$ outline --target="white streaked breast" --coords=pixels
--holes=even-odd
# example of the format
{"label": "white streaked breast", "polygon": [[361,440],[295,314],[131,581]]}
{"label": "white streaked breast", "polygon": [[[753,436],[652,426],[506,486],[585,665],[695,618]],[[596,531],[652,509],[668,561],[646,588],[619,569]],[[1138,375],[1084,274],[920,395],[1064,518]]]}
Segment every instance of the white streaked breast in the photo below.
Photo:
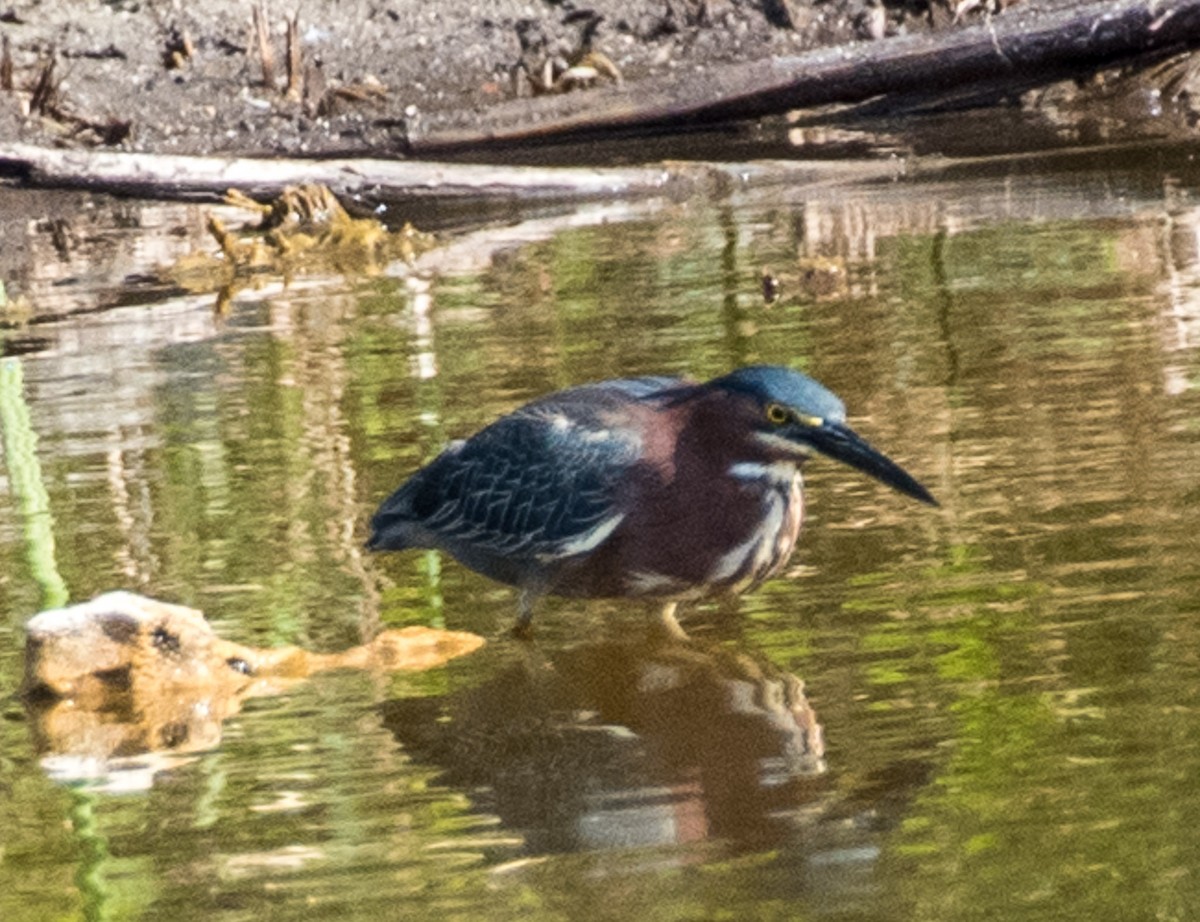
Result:
{"label": "white streaked breast", "polygon": [[766,568],[774,551],[776,540],[784,523],[784,502],[780,495],[772,491],[764,501],[764,513],[759,524],[744,541],[720,557],[708,577],[710,582],[725,583],[755,574]]}

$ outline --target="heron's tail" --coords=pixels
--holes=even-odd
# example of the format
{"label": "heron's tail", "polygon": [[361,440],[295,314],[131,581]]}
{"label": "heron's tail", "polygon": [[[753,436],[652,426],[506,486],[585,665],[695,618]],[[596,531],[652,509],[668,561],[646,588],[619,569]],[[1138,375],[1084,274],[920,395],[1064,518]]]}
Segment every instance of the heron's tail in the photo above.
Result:
{"label": "heron's tail", "polygon": [[381,504],[371,521],[371,534],[365,544],[366,549],[374,551],[387,550],[403,550],[417,545],[412,539],[412,513],[409,492],[402,487]]}

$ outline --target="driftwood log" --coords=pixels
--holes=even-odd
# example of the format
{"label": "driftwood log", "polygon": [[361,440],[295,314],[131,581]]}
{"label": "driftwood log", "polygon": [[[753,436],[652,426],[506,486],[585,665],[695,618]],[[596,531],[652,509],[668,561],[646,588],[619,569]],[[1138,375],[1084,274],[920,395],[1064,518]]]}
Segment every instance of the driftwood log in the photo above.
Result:
{"label": "driftwood log", "polygon": [[659,168],[596,169],[501,167],[373,159],[330,160],[145,154],[86,149],[56,149],[16,143],[0,145],[0,175],[16,176],[31,185],[84,188],[126,194],[210,198],[235,188],[253,197],[273,197],[290,185],[313,183],[325,185],[341,195],[371,194],[384,199],[440,198],[509,199],[581,199],[660,194],[683,175]]}
{"label": "driftwood log", "polygon": [[448,201],[536,202],[627,199],[679,195],[778,182],[805,183],[851,181],[894,176],[899,169],[895,163],[821,163],[693,164],[673,162],[655,166],[596,168],[502,166],[371,159],[313,160],[309,159],[210,157],[46,148],[30,145],[0,143],[0,175],[15,176],[32,186],[88,189],[127,195],[215,200],[233,188],[255,198],[273,198],[289,186],[305,183],[325,185],[344,199],[366,199],[385,202]]}
{"label": "driftwood log", "polygon": [[1087,0],[1034,14],[1018,4],[980,24],[929,35],[902,36],[815,50],[804,54],[719,66],[681,82],[678,78],[648,80],[622,87],[591,91],[586,107],[580,107],[577,94],[498,105],[484,115],[483,124],[462,128],[433,126],[409,137],[410,154],[424,156],[551,143],[564,143],[735,121],[832,103],[854,103],[878,97],[891,98],[898,109],[910,108],[914,99],[943,99],[961,104],[962,97],[987,98],[1074,76],[1083,77],[1097,69],[1147,55],[1164,55],[1200,45],[1200,0]]}

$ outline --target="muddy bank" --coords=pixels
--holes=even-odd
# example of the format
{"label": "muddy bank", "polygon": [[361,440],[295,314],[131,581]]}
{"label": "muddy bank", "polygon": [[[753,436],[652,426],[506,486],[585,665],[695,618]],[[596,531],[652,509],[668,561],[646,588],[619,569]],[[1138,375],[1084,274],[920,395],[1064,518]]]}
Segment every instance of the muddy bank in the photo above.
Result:
{"label": "muddy bank", "polygon": [[[270,85],[264,79],[261,48],[252,25],[251,4],[238,0],[166,5],[92,0],[14,0],[0,7],[0,30],[10,46],[14,85],[33,88],[49,58],[54,57],[58,107],[92,125],[129,122],[121,148],[168,153],[316,153],[400,150],[416,125],[469,121],[497,103],[534,93],[530,73],[538,80],[554,57],[569,59],[585,42],[608,57],[627,84],[671,72],[683,80],[713,64],[795,52],[822,43],[848,40],[858,35],[866,3],[850,0],[799,8],[792,27],[785,2],[765,3],[730,0],[603,0],[588,4],[494,0],[484,3],[365,0],[301,6],[297,21],[305,85],[288,99],[286,47],[290,4],[264,6],[275,67]],[[0,93],[0,137],[33,142],[99,142],[102,130],[22,112],[19,95]],[[897,9],[896,28],[918,28],[922,18]]]}
{"label": "muddy bank", "polygon": [[[561,0],[489,0],[485,3],[357,0],[337,4],[259,5],[232,0],[163,4],[90,0],[11,0],[0,8],[4,52],[0,75],[0,141],[178,154],[397,155],[437,150],[442,137],[462,156],[502,130],[539,134],[538,125],[557,119],[585,121],[594,113],[625,111],[658,93],[665,106],[726,89],[730,64],[740,66],[738,80],[755,84],[781,62],[825,47],[847,56],[856,77],[872,72],[875,47],[970,29],[1018,35],[1050,17],[1083,8],[1098,11],[1085,39],[1106,33],[1107,6],[1068,0],[1026,0],[1018,3],[935,0],[601,0],[584,4]],[[1190,3],[1139,8],[1146,37],[1160,36],[1177,26]],[[1119,104],[1142,118],[1164,115],[1163,98],[1139,87]],[[1081,77],[1094,73],[1098,59],[1079,43],[1061,69],[1077,68]],[[1008,59],[1004,86],[991,96],[1028,87],[1020,79],[1030,62]],[[1172,99],[1186,98],[1194,70],[1185,68],[1175,79]],[[929,86],[943,109],[954,85]],[[557,151],[558,161],[587,159],[585,149]],[[655,159],[635,146],[621,153],[623,160]],[[722,112],[737,114],[740,86]],[[770,107],[747,104],[745,111],[760,115]],[[952,72],[939,80],[967,82]],[[863,97],[880,90],[867,83]]]}

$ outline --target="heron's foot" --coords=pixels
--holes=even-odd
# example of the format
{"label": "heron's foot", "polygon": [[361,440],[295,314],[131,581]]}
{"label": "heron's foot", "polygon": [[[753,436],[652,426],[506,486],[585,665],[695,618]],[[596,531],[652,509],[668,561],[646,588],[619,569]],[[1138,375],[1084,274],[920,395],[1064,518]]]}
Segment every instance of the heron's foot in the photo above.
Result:
{"label": "heron's foot", "polygon": [[682,627],[676,616],[677,603],[673,601],[664,604],[652,622],[652,631],[661,639],[677,642],[685,642],[690,641],[690,637]]}
{"label": "heron's foot", "polygon": [[537,597],[537,593],[525,587],[519,594],[518,603],[518,618],[511,632],[514,638],[523,641],[529,641],[533,639],[534,633],[532,628],[533,610]]}
{"label": "heron's foot", "polygon": [[534,639],[535,633],[530,619],[520,618],[514,625],[509,633],[515,639],[524,642],[529,642]]}

